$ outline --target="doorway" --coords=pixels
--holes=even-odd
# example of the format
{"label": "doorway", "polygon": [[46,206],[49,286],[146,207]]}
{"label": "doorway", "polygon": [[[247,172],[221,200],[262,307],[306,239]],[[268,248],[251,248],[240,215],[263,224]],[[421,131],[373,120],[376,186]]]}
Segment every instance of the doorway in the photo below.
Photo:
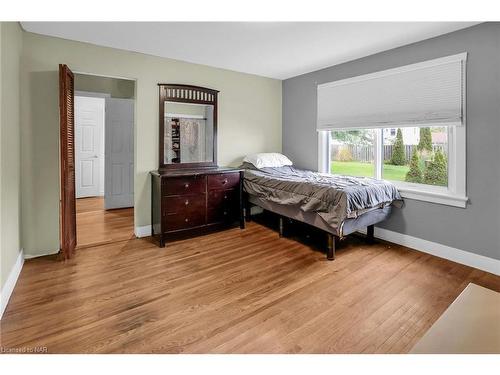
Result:
{"label": "doorway", "polygon": [[105,147],[104,143],[105,137],[105,98],[86,96],[81,96],[75,93],[75,136],[76,178],[76,199],[91,197],[104,197],[104,175]]}
{"label": "doorway", "polygon": [[77,249],[134,238],[134,127],[135,81],[75,73],[75,83],[74,102],[75,116],[74,120],[76,217]]}

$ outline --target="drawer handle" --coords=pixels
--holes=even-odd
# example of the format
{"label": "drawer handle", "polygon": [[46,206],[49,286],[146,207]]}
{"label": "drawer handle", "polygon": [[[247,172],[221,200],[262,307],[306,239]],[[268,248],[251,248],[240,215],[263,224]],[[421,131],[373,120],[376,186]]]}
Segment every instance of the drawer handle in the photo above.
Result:
{"label": "drawer handle", "polygon": [[227,177],[226,180],[225,178],[222,182],[222,184],[226,184],[228,181]]}
{"label": "drawer handle", "polygon": [[186,223],[190,221],[189,220],[188,218],[185,218],[185,221]]}
{"label": "drawer handle", "polygon": [[186,189],[189,188],[189,183],[185,183],[184,186]]}
{"label": "drawer handle", "polygon": [[187,206],[189,204],[189,200],[186,200],[184,204]]}

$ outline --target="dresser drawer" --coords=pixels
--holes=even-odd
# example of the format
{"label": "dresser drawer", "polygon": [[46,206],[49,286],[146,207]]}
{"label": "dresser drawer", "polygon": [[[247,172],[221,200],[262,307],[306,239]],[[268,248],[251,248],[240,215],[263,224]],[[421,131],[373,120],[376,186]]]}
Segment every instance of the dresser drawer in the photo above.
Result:
{"label": "dresser drawer", "polygon": [[163,198],[164,204],[164,211],[167,215],[171,214],[180,213],[185,213],[189,212],[198,211],[202,212],[205,210],[206,198],[206,194],[198,194],[196,195],[168,196]]}
{"label": "dresser drawer", "polygon": [[208,169],[184,170],[164,170],[152,173],[152,222],[153,234],[159,241],[160,247],[164,247],[167,240],[205,233],[209,231],[223,229],[234,224],[239,220],[240,228],[244,228],[240,207],[240,171],[226,168],[218,170]]}
{"label": "dresser drawer", "polygon": [[205,210],[201,211],[190,211],[169,214],[164,217],[164,221],[166,229],[164,230],[167,232],[194,227],[201,226],[206,224],[205,215]]}
{"label": "dresser drawer", "polygon": [[206,176],[187,176],[185,177],[173,177],[164,179],[162,183],[162,194],[165,196],[181,195],[194,194],[205,193],[206,187]]}
{"label": "dresser drawer", "polygon": [[237,214],[238,210],[233,207],[229,207],[219,206],[221,207],[211,208],[207,210],[207,223],[232,222],[237,218]]}
{"label": "dresser drawer", "polygon": [[235,189],[231,189],[227,190],[210,190],[208,194],[208,209],[215,208],[222,206],[226,207],[239,206],[239,190]]}
{"label": "dresser drawer", "polygon": [[238,173],[224,173],[218,174],[208,175],[208,189],[227,189],[234,188],[239,186],[240,174]]}

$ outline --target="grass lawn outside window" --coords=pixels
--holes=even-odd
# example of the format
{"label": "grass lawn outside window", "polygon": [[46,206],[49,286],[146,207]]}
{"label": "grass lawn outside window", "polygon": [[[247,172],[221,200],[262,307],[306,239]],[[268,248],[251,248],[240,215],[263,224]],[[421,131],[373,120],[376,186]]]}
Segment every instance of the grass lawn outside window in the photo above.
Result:
{"label": "grass lawn outside window", "polygon": [[[362,177],[374,177],[374,167],[373,163],[369,163],[353,161],[348,162],[346,161],[331,161],[331,173],[334,174],[346,175]],[[409,169],[407,165],[401,166],[392,165],[388,164],[384,164],[383,169],[383,178],[392,181],[405,181],[405,176]]]}

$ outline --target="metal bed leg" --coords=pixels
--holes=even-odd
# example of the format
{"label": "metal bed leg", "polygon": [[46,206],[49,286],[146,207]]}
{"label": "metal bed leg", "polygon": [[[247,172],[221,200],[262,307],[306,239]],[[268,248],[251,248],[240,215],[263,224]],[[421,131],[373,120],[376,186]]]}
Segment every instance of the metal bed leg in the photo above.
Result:
{"label": "metal bed leg", "polygon": [[367,228],[367,232],[366,239],[369,244],[371,244],[375,242],[374,233],[374,225],[369,225]]}
{"label": "metal bed leg", "polygon": [[245,209],[244,207],[245,214],[245,218],[246,222],[250,222],[251,220],[251,204],[248,198],[248,194],[245,194]]}
{"label": "metal bed leg", "polygon": [[284,235],[284,220],[282,216],[280,216],[279,219],[279,237],[283,237]]}
{"label": "metal bed leg", "polygon": [[333,234],[329,233],[327,233],[328,246],[327,247],[327,259],[330,260],[334,260],[335,258],[335,237]]}

